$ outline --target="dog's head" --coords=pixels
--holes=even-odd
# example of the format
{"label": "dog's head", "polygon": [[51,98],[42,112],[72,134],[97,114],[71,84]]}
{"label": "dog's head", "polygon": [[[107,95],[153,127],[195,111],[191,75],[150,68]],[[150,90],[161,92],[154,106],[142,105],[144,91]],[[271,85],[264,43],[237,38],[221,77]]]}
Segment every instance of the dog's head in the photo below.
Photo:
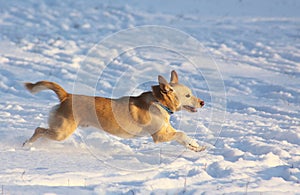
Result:
{"label": "dog's head", "polygon": [[155,86],[152,86],[152,92],[154,96],[161,104],[169,109],[173,112],[181,110],[186,110],[190,112],[197,112],[197,108],[200,108],[204,106],[204,101],[198,98],[193,95],[191,89],[184,85],[178,83],[178,77],[177,72],[173,70],[171,73],[171,79],[169,84],[164,77],[158,75],[158,79],[159,85]]}

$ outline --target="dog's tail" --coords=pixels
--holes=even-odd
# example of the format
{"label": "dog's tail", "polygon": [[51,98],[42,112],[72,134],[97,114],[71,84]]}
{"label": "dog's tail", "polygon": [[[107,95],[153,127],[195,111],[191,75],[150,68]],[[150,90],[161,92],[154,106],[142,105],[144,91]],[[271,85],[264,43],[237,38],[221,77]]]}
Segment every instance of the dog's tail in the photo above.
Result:
{"label": "dog's tail", "polygon": [[54,91],[58,97],[60,101],[61,102],[62,102],[67,98],[68,94],[61,86],[53,82],[45,81],[40,81],[34,84],[32,83],[24,83],[25,87],[32,93],[36,93],[43,90],[47,90],[49,89]]}

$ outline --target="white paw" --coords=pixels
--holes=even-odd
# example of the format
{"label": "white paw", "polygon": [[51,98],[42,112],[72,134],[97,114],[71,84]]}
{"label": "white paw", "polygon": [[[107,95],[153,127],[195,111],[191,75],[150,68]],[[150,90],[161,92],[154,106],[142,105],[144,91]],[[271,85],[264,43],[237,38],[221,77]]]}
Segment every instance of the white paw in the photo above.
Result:
{"label": "white paw", "polygon": [[187,148],[196,152],[200,152],[206,149],[206,148],[205,146],[201,146],[195,141],[197,140],[192,139],[188,142],[187,147]]}

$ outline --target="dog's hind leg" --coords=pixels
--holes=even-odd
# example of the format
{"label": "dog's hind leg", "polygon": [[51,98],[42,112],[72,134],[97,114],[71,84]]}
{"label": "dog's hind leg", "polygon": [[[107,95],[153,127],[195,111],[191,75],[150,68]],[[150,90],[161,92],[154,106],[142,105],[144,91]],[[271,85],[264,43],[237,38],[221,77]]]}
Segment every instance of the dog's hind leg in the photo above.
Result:
{"label": "dog's hind leg", "polygon": [[23,143],[23,147],[24,146],[27,144],[33,143],[34,142],[38,139],[42,137],[44,137],[53,140],[57,141],[61,141],[65,139],[70,136],[70,135],[75,129],[76,128],[70,129],[66,129],[70,131],[66,131],[63,127],[59,129],[53,129],[49,128],[49,129],[39,127],[37,128],[36,128],[34,133],[31,138]]}
{"label": "dog's hind leg", "polygon": [[34,135],[33,133],[32,137],[28,140],[27,140],[23,143],[23,147],[24,146],[27,144],[35,142],[38,138],[43,137],[48,130],[49,129],[38,127],[35,129]]}

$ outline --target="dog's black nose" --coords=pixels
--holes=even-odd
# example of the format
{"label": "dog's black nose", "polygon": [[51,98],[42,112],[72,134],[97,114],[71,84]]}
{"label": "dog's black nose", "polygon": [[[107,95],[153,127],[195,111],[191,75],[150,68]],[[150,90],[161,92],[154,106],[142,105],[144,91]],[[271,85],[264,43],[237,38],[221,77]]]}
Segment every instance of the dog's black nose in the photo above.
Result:
{"label": "dog's black nose", "polygon": [[203,102],[205,101],[200,101],[200,105],[203,107],[205,103]]}

